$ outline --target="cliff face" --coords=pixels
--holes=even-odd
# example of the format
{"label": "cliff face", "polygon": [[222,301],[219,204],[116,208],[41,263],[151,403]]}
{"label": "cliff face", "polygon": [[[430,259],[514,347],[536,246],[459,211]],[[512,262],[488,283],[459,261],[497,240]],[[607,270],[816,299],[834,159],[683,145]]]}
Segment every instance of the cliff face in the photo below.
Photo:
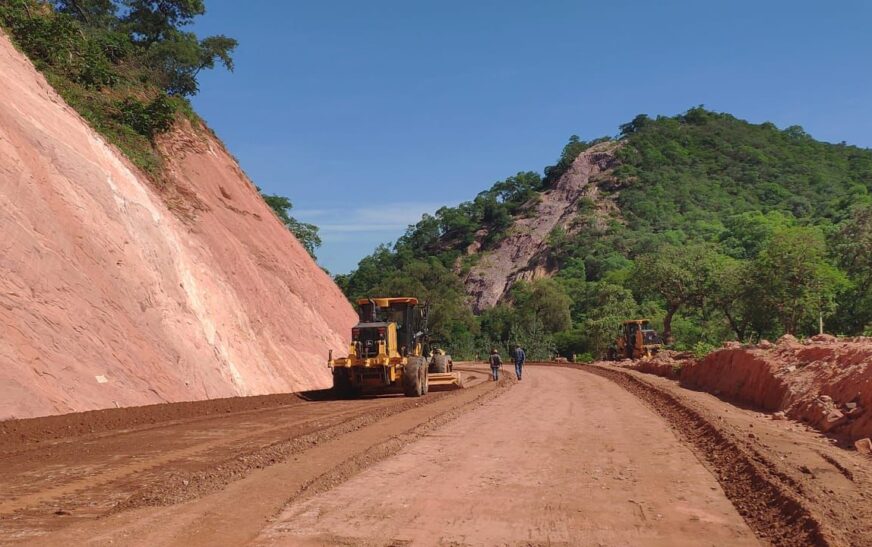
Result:
{"label": "cliff face", "polygon": [[[615,166],[615,152],[620,144],[613,142],[606,142],[594,146],[579,155],[570,168],[557,182],[554,187],[542,193],[541,198],[527,213],[524,218],[516,220],[508,236],[499,243],[496,248],[486,253],[470,271],[464,282],[475,312],[495,306],[517,281],[529,281],[549,275],[554,268],[549,263],[549,235],[558,227],[569,233],[573,233],[573,221],[577,218],[580,200],[584,198],[594,204],[602,218],[618,214],[612,198],[603,198],[596,183],[592,180]],[[478,246],[475,242],[467,252],[477,252]]]}
{"label": "cliff face", "polygon": [[325,388],[331,381],[325,363],[328,350],[343,352],[356,315],[340,291],[277,219],[222,145],[207,131],[183,127],[166,137],[160,146],[169,155],[167,190],[160,192],[87,126],[4,36],[0,38],[0,220],[0,419],[29,417],[118,406]]}

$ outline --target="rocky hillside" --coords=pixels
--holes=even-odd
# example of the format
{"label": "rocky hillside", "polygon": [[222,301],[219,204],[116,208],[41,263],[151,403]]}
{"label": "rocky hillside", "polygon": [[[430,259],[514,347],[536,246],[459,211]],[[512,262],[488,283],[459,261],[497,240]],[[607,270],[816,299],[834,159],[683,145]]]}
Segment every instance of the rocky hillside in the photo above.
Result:
{"label": "rocky hillside", "polygon": [[581,153],[552,187],[543,191],[523,209],[523,213],[516,218],[507,235],[489,250],[482,250],[481,237],[466,249],[467,254],[482,253],[481,257],[464,277],[464,285],[474,311],[479,312],[493,307],[503,300],[518,281],[531,281],[553,275],[557,269],[551,236],[557,231],[570,237],[579,231],[578,212],[582,204],[593,204],[597,211],[596,221],[601,225],[609,218],[617,216],[619,212],[612,196],[604,196],[597,183],[616,166],[616,152],[621,144],[614,142],[606,142],[594,146]]}
{"label": "rocky hillside", "polygon": [[205,128],[185,123],[156,140],[166,160],[162,190],[101,137],[67,104],[4,35],[0,38],[0,265],[0,419],[29,417],[118,406],[283,392],[327,387],[331,380],[324,364],[328,350],[342,351],[356,315],[340,291],[276,217],[218,140]]}
{"label": "rocky hillside", "polygon": [[540,173],[523,172],[498,182],[469,201],[425,216],[391,247],[385,246],[361,261],[357,270],[337,280],[348,296],[401,292],[415,294],[434,303],[436,333],[457,353],[475,355],[490,347],[525,341],[541,358],[559,352],[597,357],[613,337],[619,322],[631,316],[649,316],[679,347],[703,353],[725,340],[814,334],[822,317],[828,331],[854,335],[872,330],[872,150],[817,141],[796,125],[781,130],[771,123],[754,124],[697,106],[678,116],[651,118],[643,114],[620,126],[620,135],[587,142],[572,136],[556,163]]}

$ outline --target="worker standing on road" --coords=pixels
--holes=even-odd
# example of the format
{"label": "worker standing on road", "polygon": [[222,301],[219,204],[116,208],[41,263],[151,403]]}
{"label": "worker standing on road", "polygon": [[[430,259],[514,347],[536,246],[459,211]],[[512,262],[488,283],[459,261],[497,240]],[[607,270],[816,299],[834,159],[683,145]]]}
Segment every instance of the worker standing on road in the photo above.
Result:
{"label": "worker standing on road", "polygon": [[493,377],[493,381],[498,381],[500,368],[502,366],[502,362],[499,354],[497,349],[493,348],[490,355],[489,359]]}
{"label": "worker standing on road", "polygon": [[522,379],[522,372],[523,366],[525,362],[526,356],[524,350],[519,346],[521,345],[516,345],[514,353],[514,360],[516,376],[519,381]]}

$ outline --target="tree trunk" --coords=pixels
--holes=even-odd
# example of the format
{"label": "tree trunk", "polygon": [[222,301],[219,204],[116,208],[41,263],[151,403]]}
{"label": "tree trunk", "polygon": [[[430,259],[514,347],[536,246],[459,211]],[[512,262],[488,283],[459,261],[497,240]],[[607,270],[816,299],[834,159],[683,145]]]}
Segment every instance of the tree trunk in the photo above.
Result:
{"label": "tree trunk", "polygon": [[735,320],[729,312],[723,312],[731,328],[737,336],[737,341],[744,341],[745,337],[745,331],[744,327],[737,324]]}
{"label": "tree trunk", "polygon": [[87,14],[83,8],[79,4],[76,0],[72,0],[71,4],[76,11],[82,19],[86,24],[91,24]]}
{"label": "tree trunk", "polygon": [[674,343],[674,339],[672,335],[672,327],[671,325],[674,314],[678,311],[678,306],[673,307],[668,307],[666,315],[664,316],[663,327],[663,338],[664,344],[668,345],[672,345]]}

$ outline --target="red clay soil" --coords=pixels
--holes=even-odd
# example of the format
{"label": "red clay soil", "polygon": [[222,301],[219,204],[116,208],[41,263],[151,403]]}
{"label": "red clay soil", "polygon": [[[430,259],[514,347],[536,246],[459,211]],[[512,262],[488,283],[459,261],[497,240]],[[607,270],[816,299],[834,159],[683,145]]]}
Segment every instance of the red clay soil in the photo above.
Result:
{"label": "red clay soil", "polygon": [[307,400],[329,397],[329,390],[296,394],[279,394],[249,397],[228,398],[99,410],[18,420],[0,421],[0,455],[75,437],[99,435],[120,430],[130,430],[155,426],[165,426],[172,422],[258,410],[284,408],[302,404]]}
{"label": "red clay soil", "polygon": [[231,156],[207,127],[184,125],[162,139],[161,148],[169,158],[161,186],[148,179],[117,150],[97,135],[0,31],[0,327],[0,421],[107,408],[328,388],[331,378],[325,363],[328,351],[343,352],[356,316],[339,289],[277,218]]}
{"label": "red clay soil", "polygon": [[[736,509],[729,503],[717,482],[688,448],[680,443],[670,426],[641,402],[608,380],[567,368],[529,366],[522,380],[501,396],[473,410],[330,491],[292,503],[254,540],[256,545],[359,545],[370,546],[407,545],[496,545],[519,546],[571,545],[648,545],[673,546],[760,545]],[[791,545],[808,545],[808,541],[796,542]]]}
{"label": "red clay soil", "polygon": [[693,447],[698,457],[709,466],[740,513],[766,543],[774,545],[823,545],[867,547],[872,544],[872,466],[866,456],[834,446],[832,439],[790,420],[772,420],[768,414],[731,405],[711,394],[686,389],[674,382],[635,371],[608,366],[586,366],[583,370],[609,378],[640,398],[670,423],[683,440]]}
{"label": "red clay soil", "polygon": [[[790,545],[872,546],[869,461],[790,421],[775,421],[758,412],[737,408],[707,393],[683,389],[674,382],[633,371],[598,366],[550,365],[529,368],[520,384],[507,369],[503,383],[487,382],[487,367],[473,368],[469,389],[429,394],[420,400],[394,396],[345,401],[317,395],[181,404],[105,411],[25,421],[33,436],[0,454],[0,544],[20,542],[30,545],[231,545],[252,542],[294,544],[313,538],[316,545],[391,545],[417,539],[423,544],[475,544],[731,545],[754,542],[749,526],[763,544]],[[64,422],[83,433],[62,435]]]}
{"label": "red clay soil", "polygon": [[633,363],[630,368],[678,380],[682,386],[712,393],[729,400],[771,412],[784,412],[775,417],[787,417],[804,422],[833,437],[848,443],[872,436],[872,338],[837,339],[827,334],[801,342],[790,336],[785,336],[775,344],[764,341],[755,346],[744,346],[733,342],[699,360],[690,359],[680,360],[668,351],[652,360]]}
{"label": "red clay soil", "polygon": [[[200,545],[243,545],[246,535],[255,536],[267,518],[279,511],[290,498],[328,489],[360,469],[391,455],[407,443],[463,413],[468,405],[476,405],[498,395],[512,384],[511,379],[498,384],[486,381],[486,372],[463,372],[467,389],[432,392],[420,399],[394,395],[338,401],[321,392],[284,401],[265,396],[251,402],[239,399],[136,409],[156,422],[139,428],[123,423],[104,432],[58,438],[48,435],[0,452],[0,543],[52,544],[109,544],[100,538],[101,531],[143,526],[143,531],[113,544],[163,545],[168,544],[192,545],[191,533]],[[80,421],[98,426],[105,424],[96,419],[109,413],[137,419],[132,409],[83,413]],[[220,522],[204,527],[195,524],[215,518]],[[29,423],[52,420],[42,417]]]}

